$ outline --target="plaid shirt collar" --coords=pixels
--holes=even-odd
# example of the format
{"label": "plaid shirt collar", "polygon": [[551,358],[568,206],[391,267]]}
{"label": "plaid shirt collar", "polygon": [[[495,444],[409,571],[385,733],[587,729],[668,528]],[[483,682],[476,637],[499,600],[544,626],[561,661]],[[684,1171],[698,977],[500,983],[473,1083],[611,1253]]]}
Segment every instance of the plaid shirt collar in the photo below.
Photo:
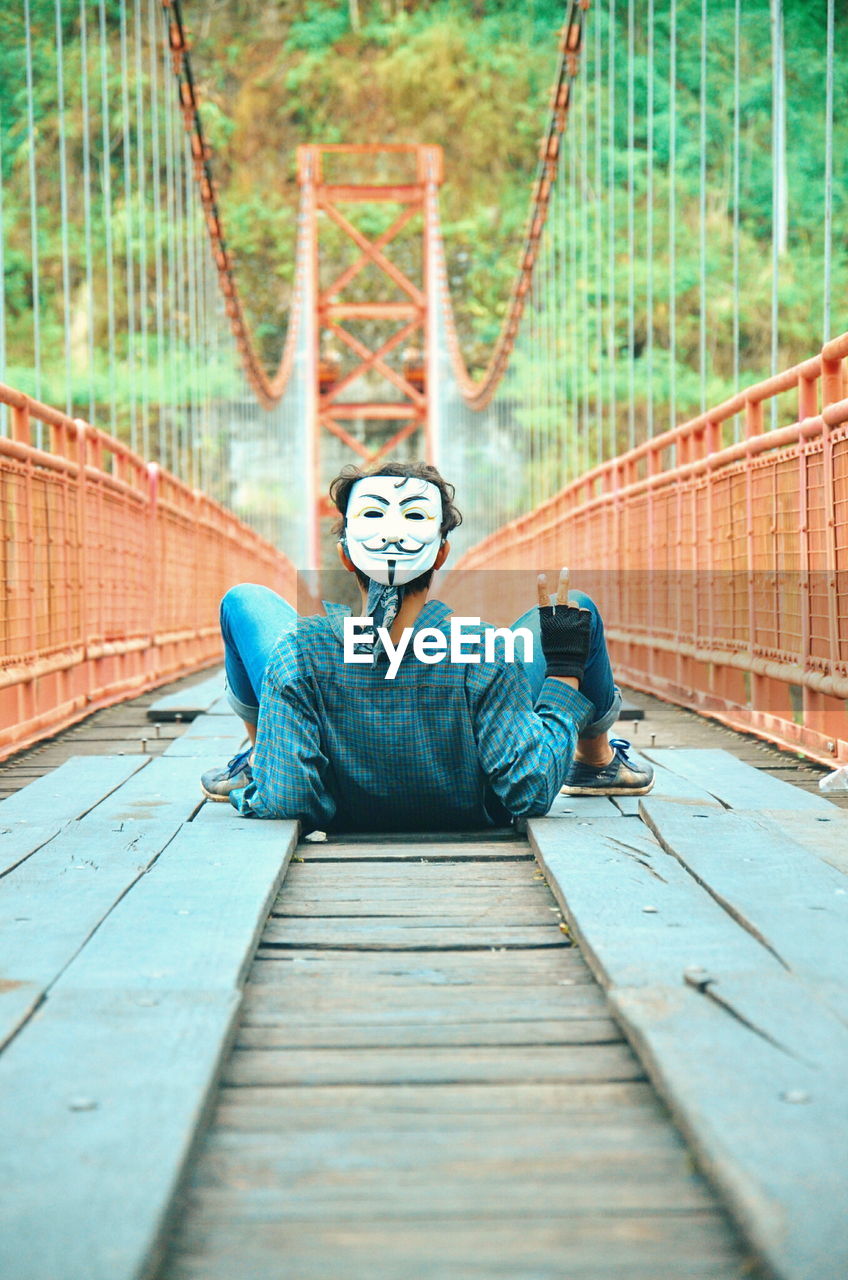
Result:
{"label": "plaid shirt collar", "polygon": [[[441,628],[441,625],[452,612],[449,606],[440,601],[435,599],[427,601],[415,621],[412,628],[413,634],[423,627]],[[340,643],[343,643],[343,619],[352,614],[352,610],[347,606],[332,602],[322,602],[333,633]]]}

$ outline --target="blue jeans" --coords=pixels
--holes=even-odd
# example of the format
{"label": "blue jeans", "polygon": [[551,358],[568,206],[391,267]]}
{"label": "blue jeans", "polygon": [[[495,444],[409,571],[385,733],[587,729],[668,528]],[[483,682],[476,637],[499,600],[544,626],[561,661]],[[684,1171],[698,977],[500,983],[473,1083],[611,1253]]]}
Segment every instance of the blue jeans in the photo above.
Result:
{"label": "blue jeans", "polygon": [[[265,668],[273,646],[281,636],[294,630],[298,617],[296,610],[278,594],[261,585],[242,584],[229,590],[221,600],[220,623],[224,641],[228,699],[235,712],[249,724],[257,724],[260,695]],[[592,613],[592,636],[589,655],[579,691],[596,707],[593,721],[581,734],[585,737],[599,736],[617,720],[621,699],[613,678],[600,615],[592,600],[580,591],[570,591],[569,598]],[[541,646],[538,609],[532,607],[512,626],[530,628],[534,638],[533,659],[525,664],[532,698],[536,699],[544,682],[546,665]],[[522,654],[523,645],[516,645],[516,655]]]}

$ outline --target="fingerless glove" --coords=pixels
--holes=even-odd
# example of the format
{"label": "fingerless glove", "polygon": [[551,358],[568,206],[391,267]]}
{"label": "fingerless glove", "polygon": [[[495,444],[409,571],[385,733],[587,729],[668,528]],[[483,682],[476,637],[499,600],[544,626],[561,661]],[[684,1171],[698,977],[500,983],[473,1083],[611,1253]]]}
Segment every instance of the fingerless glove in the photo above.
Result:
{"label": "fingerless glove", "polygon": [[539,607],[542,651],[547,663],[546,675],[582,679],[589,652],[591,637],[591,614],[589,610],[560,604],[558,607],[544,606]]}

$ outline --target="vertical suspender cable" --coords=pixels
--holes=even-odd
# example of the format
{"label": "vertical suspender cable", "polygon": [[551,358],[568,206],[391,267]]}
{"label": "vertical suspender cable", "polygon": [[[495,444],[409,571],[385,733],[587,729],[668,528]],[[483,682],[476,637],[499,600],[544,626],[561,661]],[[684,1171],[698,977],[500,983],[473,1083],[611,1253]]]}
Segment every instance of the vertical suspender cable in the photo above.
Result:
{"label": "vertical suspender cable", "polygon": [[603,277],[604,256],[603,247],[604,221],[602,215],[602,116],[602,30],[600,7],[594,25],[593,55],[594,65],[594,179],[592,197],[592,204],[594,215],[594,249],[595,257],[593,274],[596,305],[596,325],[595,344],[597,367],[595,396],[596,400],[596,432],[595,463],[602,462],[604,454],[604,371],[605,331],[603,311],[604,282]]}
{"label": "vertical suspender cable", "polygon": [[138,450],[138,436],[135,365],[135,269],[133,247],[134,218],[133,213],[132,168],[129,97],[129,77],[126,14],[126,5],[121,2],[120,10],[121,102],[123,145],[123,167],[125,210],[125,275],[127,318],[127,390],[129,402],[130,441],[132,450]]}
{"label": "vertical suspender cable", "polygon": [[[739,238],[740,234],[740,121],[741,47],[741,0],[735,0],[734,11],[734,81],[732,167],[732,289],[733,299],[732,336],[733,358],[733,391],[738,390],[740,382],[740,250]],[[738,442],[741,436],[740,419],[737,414],[734,419],[734,441]]]}
{"label": "vertical suspender cable", "polygon": [[[34,97],[30,5],[28,0],[24,0],[27,107],[28,154],[32,296],[34,388],[36,398],[41,400],[41,345],[40,322],[40,284],[36,168],[35,160],[36,144],[36,135],[34,119]],[[42,426],[36,423],[37,442],[41,444]]]}
{"label": "vertical suspender cable", "polygon": [[[6,365],[5,291],[5,265],[3,191],[4,186],[3,173],[3,123],[2,110],[0,110],[0,381],[7,382]],[[8,409],[5,403],[0,403],[0,437],[8,435]]]}
{"label": "vertical suspender cable", "polygon": [[580,277],[577,241],[577,212],[578,202],[577,179],[577,144],[574,138],[568,150],[569,196],[567,213],[568,249],[568,278],[570,285],[567,302],[568,306],[568,321],[571,337],[572,381],[572,416],[570,422],[571,447],[570,452],[570,464],[575,475],[580,471],[580,439],[582,350],[580,320],[582,308],[578,300],[578,292]]}
{"label": "vertical suspender cable", "polygon": [[143,28],[141,0],[134,0],[134,58],[138,205],[139,257],[139,293],[138,297],[141,365],[141,444],[143,456],[150,459],[148,348],[147,320],[149,285],[147,274],[147,217],[144,84],[142,52]]}
{"label": "vertical suspender cable", "polygon": [[[114,435],[117,429],[115,350],[116,337],[112,224],[111,145],[108,76],[108,45],[105,0],[99,0],[100,75],[102,157],[101,166],[102,216],[104,227],[108,329],[108,364],[110,424],[110,432]],[[88,0],[81,0],[81,7],[85,5]]]}
{"label": "vertical suspender cable", "polygon": [[706,257],[706,196],[707,166],[706,159],[707,137],[707,50],[708,0],[702,0],[700,43],[700,179],[699,202],[699,265],[700,287],[699,316],[699,362],[700,384],[700,412],[705,412],[707,400],[707,292]]}
{"label": "vertical suspender cable", "polygon": [[655,44],[654,0],[648,0],[647,98],[647,193],[646,216],[646,269],[647,273],[646,302],[647,393],[646,432],[649,439],[654,433],[653,348],[654,303],[653,290],[654,246],[653,199],[654,135],[654,92]]}
{"label": "vertical suspender cable", "polygon": [[827,0],[826,71],[825,167],[824,250],[824,295],[823,318],[823,342],[830,341],[831,317],[832,240],[833,236],[833,129],[834,107],[834,29],[835,23],[834,0]]}
{"label": "vertical suspender cable", "polygon": [[87,330],[88,396],[88,421],[95,422],[95,338],[94,329],[95,317],[91,222],[91,159],[89,113],[87,0],[80,0],[81,108],[82,118],[84,238],[85,261]]}
{"label": "vertical suspender cable", "polygon": [[[785,245],[785,177],[783,147],[785,139],[783,117],[784,105],[783,82],[783,27],[782,0],[771,0],[772,58],[772,194],[773,198],[772,224],[771,357],[771,375],[777,374],[779,357],[779,259]],[[771,397],[771,425],[773,429],[777,424],[777,397]]]}
{"label": "vertical suspender cable", "polygon": [[159,34],[158,29],[161,7],[157,0],[148,0],[148,38],[151,126],[151,153],[154,242],[157,377],[156,383],[157,427],[156,457],[164,461],[166,457],[163,430],[163,404],[165,398],[164,343],[164,284],[162,246],[161,201],[161,177],[159,87]]}
{"label": "vertical suspender cable", "polygon": [[191,467],[191,484],[196,488],[199,483],[199,440],[197,404],[196,366],[197,350],[196,314],[196,281],[194,247],[194,210],[193,206],[194,184],[188,145],[188,134],[184,133],[180,141],[184,157],[185,196],[185,246],[187,269],[188,360],[187,365],[189,385]]}
{"label": "vertical suspender cable", "polygon": [[[168,452],[170,469],[175,474],[179,474],[177,394],[177,314],[176,291],[176,212],[174,138],[175,109],[173,105],[173,94],[165,92],[163,102],[165,130],[166,174],[167,285],[168,317],[168,387],[166,400],[167,410],[166,426],[168,438]],[[171,77],[170,55],[167,43],[163,39],[162,46],[163,68],[163,85],[170,87]]]}
{"label": "vertical suspender cable", "polygon": [[589,257],[587,208],[588,202],[588,184],[586,176],[586,159],[588,148],[587,93],[581,94],[581,140],[579,155],[581,182],[580,199],[578,204],[581,235],[581,293],[579,319],[582,335],[582,422],[581,439],[583,456],[582,468],[588,470],[590,466],[589,421],[589,386],[590,344],[588,327],[589,293]]}
{"label": "vertical suspender cable", "polygon": [[609,282],[608,311],[609,336],[608,341],[609,401],[609,438],[608,457],[613,457],[617,454],[616,352],[616,205],[615,200],[616,184],[615,161],[615,51],[616,47],[615,36],[616,9],[615,0],[609,0],[608,53],[607,71],[608,77],[608,246],[608,278]]}
{"label": "vertical suspender cable", "polygon": [[669,23],[669,152],[668,238],[669,272],[668,291],[669,313],[669,426],[675,427],[677,418],[676,385],[676,166],[676,101],[677,53],[677,0],[670,0]]}
{"label": "vertical suspender cable", "polygon": [[55,18],[57,69],[57,117],[59,152],[62,276],[63,298],[63,332],[65,367],[65,410],[70,416],[73,405],[71,352],[71,295],[69,247],[69,213],[67,183],[67,159],[65,129],[64,60],[62,21],[62,0],[55,0]]}
{"label": "vertical suspender cable", "polygon": [[635,37],[635,0],[628,0],[627,23],[627,177],[628,199],[627,223],[628,265],[628,300],[627,339],[628,361],[628,449],[632,449],[636,443],[635,420],[635,155],[635,85],[634,81]]}

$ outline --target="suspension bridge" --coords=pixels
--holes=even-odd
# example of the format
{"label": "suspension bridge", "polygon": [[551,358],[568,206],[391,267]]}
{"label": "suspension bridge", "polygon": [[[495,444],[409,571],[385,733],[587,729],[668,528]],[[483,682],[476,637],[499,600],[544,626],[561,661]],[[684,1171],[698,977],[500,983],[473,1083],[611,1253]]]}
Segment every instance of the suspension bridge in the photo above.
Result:
{"label": "suspension bridge", "polygon": [[[0,93],[0,547],[0,913],[0,1275],[11,1280],[288,1276],[656,1278],[841,1280],[848,1271],[845,1069],[848,1064],[848,814],[814,782],[848,761],[848,335],[844,327],[846,146],[837,7],[708,0],[568,0],[551,44],[552,83],[512,285],[488,359],[466,360],[451,235],[441,233],[440,194],[452,177],[435,142],[302,143],[294,160],[299,197],[285,343],[270,373],[231,249],[182,8],[178,0],[20,0],[3,44],[13,73]],[[564,797],[525,830],[300,839],[295,822],[244,822],[227,806],[200,803],[198,773],[240,748],[244,729],[223,700],[217,621],[220,596],[240,580],[270,585],[305,613],[338,596],[326,485],[343,462],[427,457],[455,484],[464,519],[436,591],[456,610],[506,624],[532,602],[536,572],[565,564],[601,607],[617,675],[645,718],[634,730],[658,780],[641,800]],[[816,128],[798,137],[797,95],[804,94]]]}

